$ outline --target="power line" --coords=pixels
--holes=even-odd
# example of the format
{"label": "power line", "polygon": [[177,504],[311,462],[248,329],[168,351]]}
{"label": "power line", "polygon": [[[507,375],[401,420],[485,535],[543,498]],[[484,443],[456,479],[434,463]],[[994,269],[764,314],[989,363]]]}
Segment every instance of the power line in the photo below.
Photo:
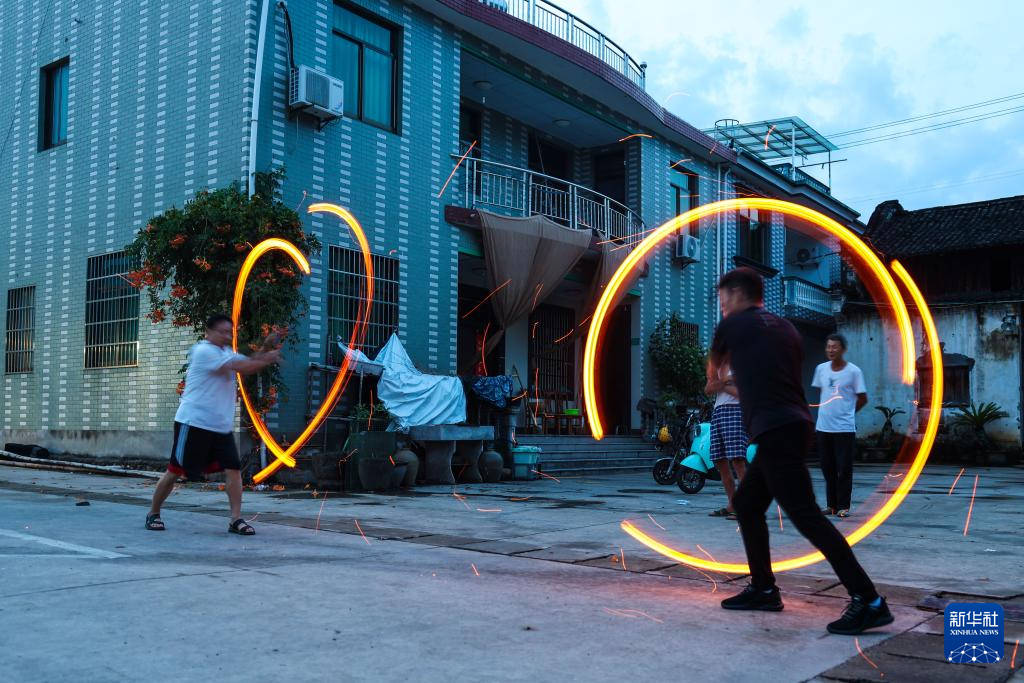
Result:
{"label": "power line", "polygon": [[1022,92],[976,103],[945,110],[885,123],[877,124],[861,128],[825,135],[830,139],[890,127],[959,112],[1021,98],[1024,97],[1024,92]]}
{"label": "power line", "polygon": [[965,118],[935,124],[915,129],[888,134],[872,138],[866,138],[843,145],[840,149],[847,149],[868,144],[887,141],[962,125],[973,122],[991,119],[1024,111],[1024,106],[1020,106]]}
{"label": "power line", "polygon": [[1010,170],[964,180],[917,187],[900,190],[895,190],[843,199],[847,202],[857,202],[886,197],[891,197],[924,192],[983,182],[990,182],[1024,174],[1024,169]]}

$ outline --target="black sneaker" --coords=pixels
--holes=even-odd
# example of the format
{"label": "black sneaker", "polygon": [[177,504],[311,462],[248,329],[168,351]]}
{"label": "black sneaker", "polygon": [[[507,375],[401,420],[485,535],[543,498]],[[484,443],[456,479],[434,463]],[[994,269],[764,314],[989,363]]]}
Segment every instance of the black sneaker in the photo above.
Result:
{"label": "black sneaker", "polygon": [[828,624],[827,629],[830,633],[844,635],[857,635],[868,629],[884,626],[893,622],[894,618],[887,606],[886,600],[882,598],[880,606],[873,608],[861,596],[853,596],[844,613],[838,620]]}
{"label": "black sneaker", "polygon": [[773,587],[770,592],[766,593],[748,584],[742,592],[734,596],[721,601],[722,608],[730,610],[782,611],[784,607],[778,587]]}

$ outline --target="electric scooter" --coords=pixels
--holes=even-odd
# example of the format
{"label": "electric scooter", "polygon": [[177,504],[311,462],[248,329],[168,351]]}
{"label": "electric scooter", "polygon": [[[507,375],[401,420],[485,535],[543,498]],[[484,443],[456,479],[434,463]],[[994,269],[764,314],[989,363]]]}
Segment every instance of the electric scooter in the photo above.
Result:
{"label": "electric scooter", "polygon": [[[721,482],[721,475],[710,457],[711,431],[711,424],[706,422],[700,424],[690,447],[689,455],[682,459],[676,483],[683,492],[689,494],[695,494],[703,488],[707,479]],[[757,448],[756,444],[750,444],[747,449],[746,456],[748,463],[752,461],[756,453]]]}

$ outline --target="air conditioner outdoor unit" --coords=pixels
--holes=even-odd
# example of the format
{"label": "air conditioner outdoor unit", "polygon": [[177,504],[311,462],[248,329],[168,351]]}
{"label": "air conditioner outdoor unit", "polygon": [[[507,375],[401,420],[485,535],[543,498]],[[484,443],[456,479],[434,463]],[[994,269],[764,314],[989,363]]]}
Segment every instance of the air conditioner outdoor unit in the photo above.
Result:
{"label": "air conditioner outdoor unit", "polygon": [[676,243],[676,247],[674,256],[676,260],[683,262],[685,264],[695,263],[700,261],[700,240],[690,235],[680,235]]}
{"label": "air conditioner outdoor unit", "polygon": [[301,65],[293,69],[289,92],[289,109],[303,112],[319,118],[322,122],[332,120],[342,116],[344,112],[344,82],[311,67]]}

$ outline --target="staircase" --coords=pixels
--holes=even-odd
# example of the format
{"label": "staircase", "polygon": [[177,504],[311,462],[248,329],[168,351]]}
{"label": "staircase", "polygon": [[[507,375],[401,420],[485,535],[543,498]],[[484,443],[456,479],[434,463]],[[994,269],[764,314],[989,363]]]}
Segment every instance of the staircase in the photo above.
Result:
{"label": "staircase", "polygon": [[661,453],[654,444],[644,440],[639,436],[608,436],[597,442],[590,436],[565,436],[525,435],[519,434],[517,438],[519,445],[540,447],[539,470],[547,474],[622,473],[650,470]]}

